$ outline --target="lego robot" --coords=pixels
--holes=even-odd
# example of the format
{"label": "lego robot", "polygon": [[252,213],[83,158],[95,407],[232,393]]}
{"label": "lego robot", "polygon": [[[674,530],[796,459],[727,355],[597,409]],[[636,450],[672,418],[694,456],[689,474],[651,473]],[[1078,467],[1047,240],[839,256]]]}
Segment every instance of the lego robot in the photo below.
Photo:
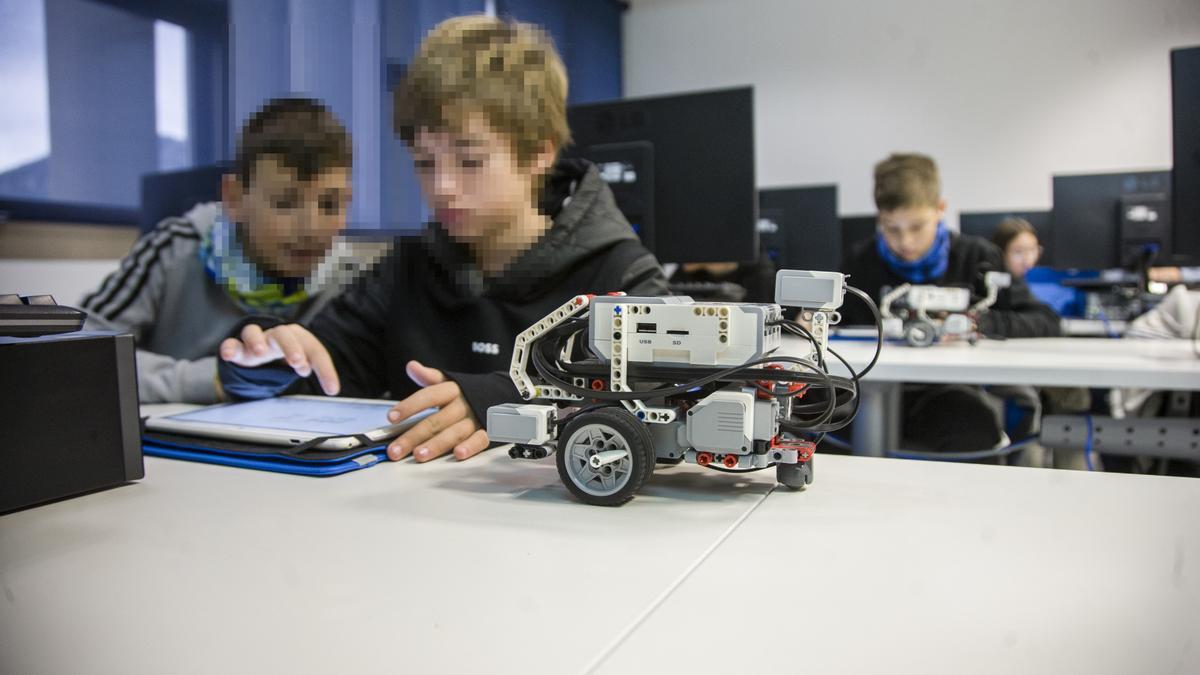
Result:
{"label": "lego robot", "polygon": [[972,305],[970,288],[903,284],[888,292],[881,298],[880,309],[885,337],[904,340],[911,347],[927,347],[943,339],[952,338],[964,339],[973,344],[979,338],[977,319],[996,302],[1000,290],[1011,285],[1011,277],[1008,273],[988,271],[984,276],[987,295]]}
{"label": "lego robot", "polygon": [[[691,463],[732,474],[775,468],[778,482],[800,490],[813,481],[813,455],[823,433],[848,425],[856,411],[857,373],[849,378],[830,376],[826,364],[828,331],[848,290],[870,303],[870,298],[857,289],[846,287],[841,273],[780,270],[776,278],[776,304],[699,302],[687,297],[576,296],[516,337],[509,375],[526,403],[493,406],[487,413],[487,432],[492,442],[513,443],[509,455],[516,459],[541,459],[554,454],[560,479],[574,496],[588,504],[614,506],[630,501],[659,464]],[[813,348],[804,358],[775,355],[785,332],[805,337]],[[809,322],[807,326],[784,318],[781,306],[799,308]]]}

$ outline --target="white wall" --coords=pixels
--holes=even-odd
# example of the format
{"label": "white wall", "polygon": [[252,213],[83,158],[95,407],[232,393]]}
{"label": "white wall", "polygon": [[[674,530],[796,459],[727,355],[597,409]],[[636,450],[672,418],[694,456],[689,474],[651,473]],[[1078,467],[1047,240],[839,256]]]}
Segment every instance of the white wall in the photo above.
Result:
{"label": "white wall", "polygon": [[83,296],[98,289],[105,278],[119,266],[120,260],[0,259],[0,294],[10,294],[33,295],[48,294],[53,296],[59,304],[76,306]]}
{"label": "white wall", "polygon": [[809,0],[634,0],[624,24],[624,77],[626,97],[749,84],[755,86],[757,183],[762,187],[838,182],[841,214],[874,212],[870,177],[873,164],[891,151],[922,151],[939,161],[950,210],[1048,209],[1051,204],[1050,174],[1169,167],[1171,160],[1169,48],[1200,44],[1200,3],[1196,0],[853,0],[817,2]]}

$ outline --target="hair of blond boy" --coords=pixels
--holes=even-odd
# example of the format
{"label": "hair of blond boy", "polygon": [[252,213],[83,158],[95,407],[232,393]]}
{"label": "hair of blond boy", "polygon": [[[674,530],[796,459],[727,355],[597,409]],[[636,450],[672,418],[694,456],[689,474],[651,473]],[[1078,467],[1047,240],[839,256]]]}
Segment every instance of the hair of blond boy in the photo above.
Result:
{"label": "hair of blond boy", "polygon": [[895,153],[876,165],[874,171],[874,197],[877,209],[881,212],[904,208],[938,207],[941,199],[941,184],[937,165],[930,157],[920,154]]}
{"label": "hair of blond boy", "polygon": [[571,141],[565,112],[568,84],[565,68],[549,36],[540,27],[530,24],[476,14],[446,19],[427,34],[394,94],[394,127],[400,138],[411,145],[418,129],[461,130],[470,114],[482,114],[495,130],[509,138],[519,161],[526,162],[543,150],[547,141],[556,152]]}

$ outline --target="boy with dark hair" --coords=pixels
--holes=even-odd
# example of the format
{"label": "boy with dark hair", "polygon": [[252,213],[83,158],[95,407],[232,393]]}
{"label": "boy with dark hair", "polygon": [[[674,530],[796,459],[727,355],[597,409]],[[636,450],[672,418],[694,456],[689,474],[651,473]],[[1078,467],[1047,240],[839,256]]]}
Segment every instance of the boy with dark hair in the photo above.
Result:
{"label": "boy with dark hair", "polygon": [[290,321],[303,321],[317,313],[337,287],[349,282],[347,269],[329,266],[328,274],[316,274],[336,235],[344,229],[350,196],[351,140],[345,128],[323,104],[309,98],[274,99],[249,119],[239,135],[235,164],[222,180],[220,203],[199,204],[181,217],[167,218],[139,240],[117,270],[81,303],[89,315],[88,328],[133,332],[136,338],[139,394],[142,402],[213,403],[219,399],[215,353],[222,339],[249,314],[266,314]]}
{"label": "boy with dark hair", "polygon": [[461,460],[487,448],[487,436],[481,425],[491,404],[521,400],[507,373],[516,335],[577,294],[622,291],[642,295],[666,293],[663,272],[616,207],[613,196],[593,165],[582,161],[556,160],[559,149],[569,141],[566,112],[567,81],[564,66],[546,34],[532,25],[475,15],[444,20],[426,36],[395,95],[395,130],[410,148],[421,188],[435,218],[420,236],[401,239],[377,269],[332,303],[307,326],[254,320],[222,346],[222,381],[229,394],[248,398],[319,389],[331,395],[404,398],[388,415],[395,422],[432,405],[441,409],[389,444],[388,456],[395,461],[411,455],[420,463],[452,451]]}

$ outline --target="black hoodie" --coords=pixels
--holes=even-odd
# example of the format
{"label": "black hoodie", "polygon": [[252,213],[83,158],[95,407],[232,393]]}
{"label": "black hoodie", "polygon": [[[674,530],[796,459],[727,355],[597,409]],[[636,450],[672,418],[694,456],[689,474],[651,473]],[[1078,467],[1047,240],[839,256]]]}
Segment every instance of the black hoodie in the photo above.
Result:
{"label": "black hoodie", "polygon": [[[330,303],[308,326],[330,352],[341,382],[341,396],[405,398],[418,389],[405,372],[405,364],[412,359],[441,370],[458,383],[477,420],[483,424],[488,406],[521,400],[507,374],[516,335],[577,294],[625,291],[631,295],[664,295],[667,289],[664,273],[617,208],[611,192],[592,164],[579,160],[561,160],[549,176],[541,208],[554,223],[537,242],[511,262],[501,275],[487,279],[477,268],[467,248],[451,239],[439,225],[432,224],[419,236],[401,238],[376,269]],[[281,367],[246,369],[222,363],[221,378],[228,392],[246,392],[245,383],[260,380],[265,386],[278,385]],[[314,377],[272,390],[293,393],[320,391]]]}

